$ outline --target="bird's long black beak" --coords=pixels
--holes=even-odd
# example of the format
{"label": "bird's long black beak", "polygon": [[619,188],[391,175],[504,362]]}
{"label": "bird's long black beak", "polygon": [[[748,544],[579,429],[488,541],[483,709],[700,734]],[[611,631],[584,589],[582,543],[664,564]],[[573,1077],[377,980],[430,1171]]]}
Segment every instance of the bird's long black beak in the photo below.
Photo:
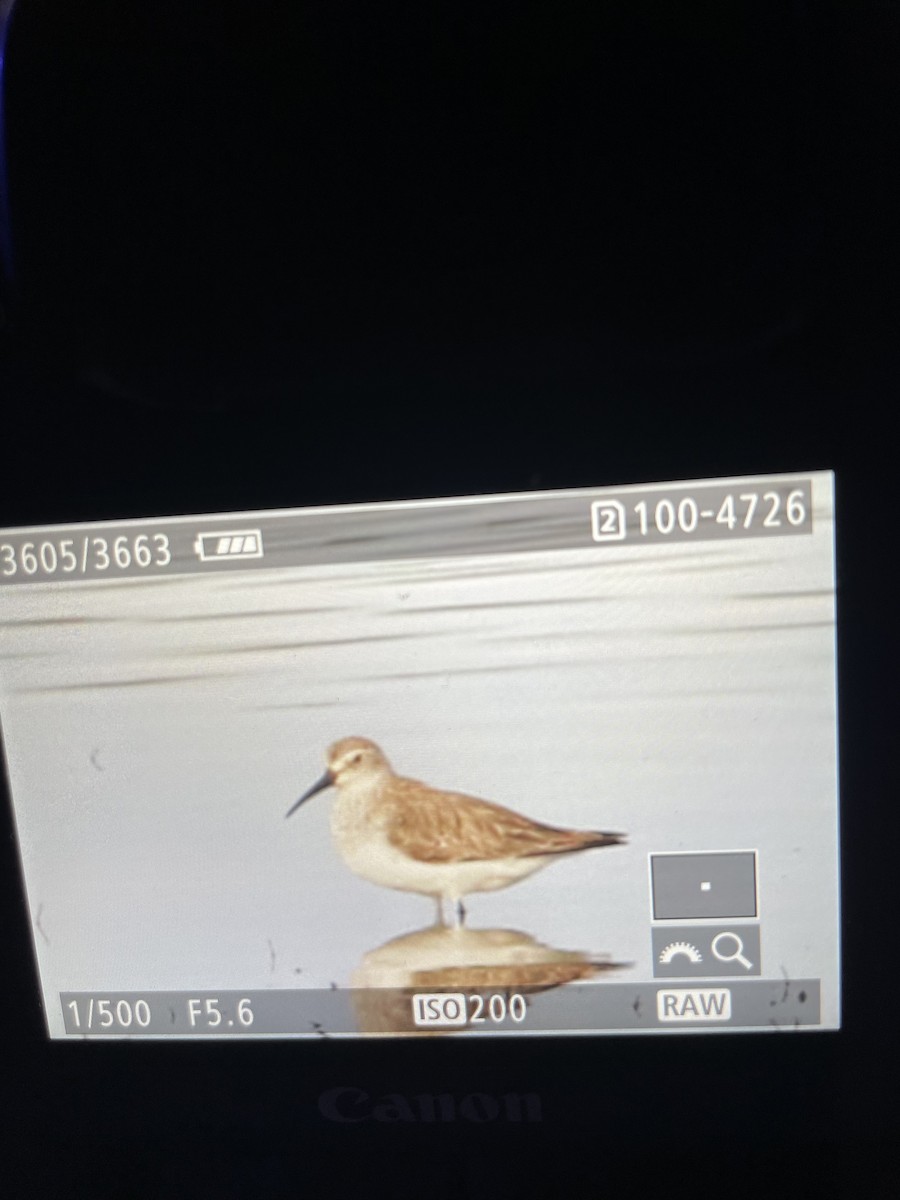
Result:
{"label": "bird's long black beak", "polygon": [[290,816],[302,805],[313,796],[319,792],[333,785],[333,778],[330,771],[326,771],[293,805],[286,814],[286,818]]}

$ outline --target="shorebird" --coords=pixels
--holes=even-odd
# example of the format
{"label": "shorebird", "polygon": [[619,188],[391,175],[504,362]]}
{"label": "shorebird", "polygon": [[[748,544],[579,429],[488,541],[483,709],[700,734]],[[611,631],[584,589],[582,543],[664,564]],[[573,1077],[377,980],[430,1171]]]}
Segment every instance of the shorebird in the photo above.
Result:
{"label": "shorebird", "polygon": [[450,904],[455,928],[462,927],[466,915],[462,897],[474,892],[499,890],[529,876],[557,859],[582,850],[623,843],[624,834],[563,829],[536,822],[496,803],[436,788],[395,774],[383,751],[371,740],[354,736],[339,740],[327,750],[327,771],[289,808],[287,818],[314,795],[334,785],[339,793],[331,811],[332,833],[339,853],[351,871],[376,884],[433,897],[437,906],[437,925],[446,925],[444,908]]}

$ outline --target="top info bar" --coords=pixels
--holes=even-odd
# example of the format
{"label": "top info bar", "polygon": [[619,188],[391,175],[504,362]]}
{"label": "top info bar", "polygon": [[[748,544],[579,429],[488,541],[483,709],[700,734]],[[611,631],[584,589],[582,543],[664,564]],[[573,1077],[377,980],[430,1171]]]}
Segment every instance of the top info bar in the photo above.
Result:
{"label": "top info bar", "polygon": [[832,477],[828,472],[806,477],[772,477],[644,488],[596,489],[208,516],[0,530],[0,586],[33,585],[90,579],[143,578],[224,571],[519,552],[663,543],[738,540],[811,534],[817,505],[820,515],[830,514]]}

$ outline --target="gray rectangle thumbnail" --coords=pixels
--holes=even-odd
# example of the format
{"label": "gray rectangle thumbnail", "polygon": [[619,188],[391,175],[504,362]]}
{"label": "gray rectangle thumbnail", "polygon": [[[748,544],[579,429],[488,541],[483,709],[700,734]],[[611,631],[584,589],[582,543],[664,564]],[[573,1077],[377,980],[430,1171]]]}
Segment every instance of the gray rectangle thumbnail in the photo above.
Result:
{"label": "gray rectangle thumbnail", "polygon": [[663,853],[650,855],[654,920],[711,918],[753,918],[757,916],[756,855],[754,851],[694,853]]}

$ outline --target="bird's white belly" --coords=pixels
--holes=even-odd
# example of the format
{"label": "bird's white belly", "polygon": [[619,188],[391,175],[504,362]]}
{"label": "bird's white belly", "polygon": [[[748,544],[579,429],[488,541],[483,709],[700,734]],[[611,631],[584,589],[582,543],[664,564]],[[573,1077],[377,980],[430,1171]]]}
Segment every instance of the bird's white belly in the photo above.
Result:
{"label": "bird's white belly", "polygon": [[392,845],[381,831],[369,831],[365,837],[336,839],[340,853],[349,868],[358,875],[381,886],[454,900],[473,892],[490,891],[503,888],[531,874],[547,864],[548,859],[536,857],[442,863],[424,862],[411,858]]}

